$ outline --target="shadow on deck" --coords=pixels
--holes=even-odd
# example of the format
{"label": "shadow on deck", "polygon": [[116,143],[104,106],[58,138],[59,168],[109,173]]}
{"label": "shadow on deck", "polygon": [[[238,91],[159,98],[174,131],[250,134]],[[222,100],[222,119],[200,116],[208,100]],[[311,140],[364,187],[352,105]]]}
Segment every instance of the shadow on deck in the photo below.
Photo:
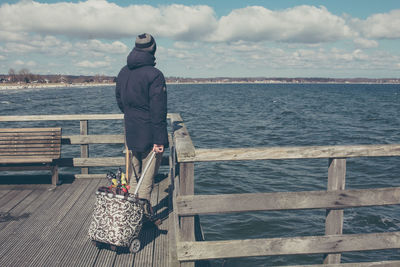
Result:
{"label": "shadow on deck", "polygon": [[[95,192],[99,186],[105,185],[106,179],[79,179],[75,180],[62,176],[63,184],[55,188],[48,184],[23,184],[29,179],[36,180],[29,176],[10,185],[6,185],[4,179],[0,185],[0,266],[153,266],[174,266],[169,260],[168,228],[169,224],[169,197],[168,193],[169,179],[160,179],[155,185],[152,196],[152,203],[158,216],[163,222],[158,228],[150,227],[142,229],[140,238],[142,242],[142,249],[135,255],[125,251],[115,252],[105,248],[100,250],[92,244],[87,234],[95,202]],[[38,177],[46,180],[46,177]],[[9,175],[6,179],[10,179]]]}

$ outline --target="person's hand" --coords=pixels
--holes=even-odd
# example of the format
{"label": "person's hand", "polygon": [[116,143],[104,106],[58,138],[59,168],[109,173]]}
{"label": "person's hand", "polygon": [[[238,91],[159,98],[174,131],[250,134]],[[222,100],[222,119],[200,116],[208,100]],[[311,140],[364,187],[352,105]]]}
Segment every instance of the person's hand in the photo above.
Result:
{"label": "person's hand", "polygon": [[163,153],[164,151],[164,145],[162,145],[154,144],[153,147],[153,151],[156,153]]}

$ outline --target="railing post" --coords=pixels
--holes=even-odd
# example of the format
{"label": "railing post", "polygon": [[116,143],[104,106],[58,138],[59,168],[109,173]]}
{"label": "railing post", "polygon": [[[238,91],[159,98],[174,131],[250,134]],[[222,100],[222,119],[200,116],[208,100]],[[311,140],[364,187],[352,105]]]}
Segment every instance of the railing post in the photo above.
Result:
{"label": "railing post", "polygon": [[[327,191],[340,190],[344,190],[345,188],[346,163],[346,159],[342,158],[329,158],[328,180]],[[343,233],[343,210],[336,210],[328,209],[326,212],[325,235],[337,235]],[[325,256],[324,262],[325,264],[334,263],[341,263],[341,254],[339,253],[337,254],[329,254]]]}
{"label": "railing post", "polygon": [[[88,120],[80,120],[80,135],[88,135]],[[88,144],[84,144],[80,146],[81,150],[81,158],[88,158],[89,156],[89,146]],[[81,174],[88,174],[89,172],[89,168],[85,167],[86,168],[81,168]]]}
{"label": "railing post", "polygon": [[[184,124],[182,119],[179,114],[171,114],[171,120],[173,131],[173,139],[176,156],[178,170],[176,171],[179,173],[178,186],[174,188],[179,196],[194,195],[194,161],[187,160],[195,157],[195,150],[189,134],[185,125]],[[179,223],[179,227],[177,230],[177,242],[186,241],[195,241],[195,223],[194,216],[177,217]],[[180,262],[180,267],[195,267],[195,262]],[[182,162],[184,158],[186,162]],[[174,212],[176,212],[175,207],[174,208]]]}
{"label": "railing post", "polygon": [[[191,163],[180,163],[179,170],[179,186],[180,184],[179,191],[180,189],[179,196],[191,195],[195,194],[194,193],[194,163],[190,162]],[[195,237],[194,228],[195,230],[194,221],[194,216],[190,216],[186,217],[180,217],[180,235],[181,241],[195,241]],[[193,262],[184,262],[180,264],[181,267],[185,266],[186,267],[193,266],[196,264]]]}

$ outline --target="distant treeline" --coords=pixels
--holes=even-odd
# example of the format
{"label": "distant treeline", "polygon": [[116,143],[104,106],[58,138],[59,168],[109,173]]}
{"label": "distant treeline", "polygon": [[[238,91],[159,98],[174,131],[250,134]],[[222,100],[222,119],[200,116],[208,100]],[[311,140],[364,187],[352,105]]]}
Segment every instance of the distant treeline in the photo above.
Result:
{"label": "distant treeline", "polygon": [[[193,78],[171,77],[166,77],[166,81],[169,83],[377,83],[381,84],[388,83],[393,83],[400,84],[400,78],[328,78],[300,78],[302,77],[294,78],[283,78],[275,77],[271,78],[259,77],[245,77],[239,78],[227,77],[205,78]],[[27,69],[22,69],[18,72],[11,68],[7,74],[0,74],[0,83],[113,83],[117,80],[115,76],[96,75],[92,76],[76,75],[69,75],[55,74],[49,75],[33,74]]]}
{"label": "distant treeline", "polygon": [[319,77],[311,78],[305,78],[299,77],[295,78],[275,77],[270,78],[262,77],[249,77],[237,78],[227,77],[205,78],[190,78],[172,77],[168,77],[167,80],[168,82],[181,83],[396,83],[400,83],[400,78],[317,78]]}
{"label": "distant treeline", "polygon": [[14,69],[10,69],[8,74],[0,74],[0,82],[3,83],[110,83],[115,82],[115,77],[102,75],[87,76],[81,75],[73,75],[51,74],[47,75],[39,74],[35,74],[31,73],[28,69],[22,69],[16,72]]}

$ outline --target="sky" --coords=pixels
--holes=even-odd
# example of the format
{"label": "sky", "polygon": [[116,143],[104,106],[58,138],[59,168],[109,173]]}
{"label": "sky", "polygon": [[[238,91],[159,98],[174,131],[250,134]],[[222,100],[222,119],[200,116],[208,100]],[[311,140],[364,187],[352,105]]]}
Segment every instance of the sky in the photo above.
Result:
{"label": "sky", "polygon": [[131,1],[123,0],[100,0],[74,1],[40,0],[0,1],[0,74],[7,74],[11,68],[17,72],[24,68],[35,74],[100,75],[116,76],[126,62],[126,57],[134,46],[136,36],[145,32],[152,34],[157,42],[156,65],[167,77],[188,77],[195,78],[218,77],[269,77],[400,78],[400,0],[261,0],[257,1],[231,0],[222,1],[200,0],[196,1],[150,0]]}

